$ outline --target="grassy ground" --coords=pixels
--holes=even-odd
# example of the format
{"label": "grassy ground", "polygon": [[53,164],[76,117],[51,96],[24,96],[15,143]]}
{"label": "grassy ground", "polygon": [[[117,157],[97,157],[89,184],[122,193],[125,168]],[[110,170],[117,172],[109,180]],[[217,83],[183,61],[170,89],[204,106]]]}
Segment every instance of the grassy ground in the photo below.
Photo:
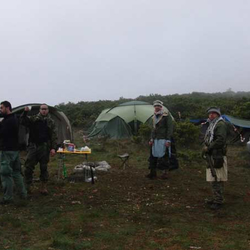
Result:
{"label": "grassy ground", "polygon": [[[172,172],[169,180],[149,180],[143,176],[148,173],[147,166],[148,148],[125,141],[121,142],[90,143],[93,153],[88,160],[93,161],[106,160],[112,167],[108,173],[97,173],[98,181],[93,185],[89,183],[70,183],[65,180],[56,181],[57,167],[57,158],[51,160],[50,169],[49,195],[45,197],[39,194],[39,183],[35,183],[35,189],[27,204],[17,200],[13,205],[0,207],[0,249],[24,249],[29,250],[62,249],[109,249],[113,250],[126,249],[131,250],[150,249],[159,250],[168,249],[172,250],[191,249],[250,249],[250,215],[249,211],[250,201],[250,163],[249,156],[243,147],[229,147],[229,181],[225,186],[226,205],[219,211],[214,212],[205,207],[202,201],[211,194],[210,185],[205,182],[205,173],[204,162],[200,160],[198,151],[185,151],[179,148],[180,156],[180,169]],[[130,167],[124,170],[120,167],[121,162],[117,155],[128,151],[130,155]],[[82,161],[81,156],[67,156],[66,161],[68,172],[72,171],[73,167]]]}

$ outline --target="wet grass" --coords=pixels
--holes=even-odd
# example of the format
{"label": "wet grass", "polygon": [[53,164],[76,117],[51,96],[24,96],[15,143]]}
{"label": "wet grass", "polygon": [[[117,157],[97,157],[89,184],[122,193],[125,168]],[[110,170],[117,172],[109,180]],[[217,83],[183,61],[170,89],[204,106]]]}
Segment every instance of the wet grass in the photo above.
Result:
{"label": "wet grass", "polygon": [[[220,211],[212,211],[203,205],[203,200],[211,194],[210,185],[205,182],[205,164],[200,158],[197,149],[190,152],[180,148],[180,169],[172,172],[168,180],[148,180],[143,176],[148,172],[147,168],[148,148],[125,141],[119,143],[106,141],[104,150],[94,151],[95,144],[90,145],[93,152],[88,161],[106,160],[112,167],[108,173],[97,173],[98,181],[93,185],[89,183],[70,183],[65,180],[57,181],[57,159],[53,159],[50,164],[49,196],[43,196],[39,194],[39,182],[35,183],[34,192],[27,203],[21,206],[16,204],[0,207],[0,249],[25,249],[29,250],[60,249],[120,249],[129,250],[140,249],[159,250],[168,249],[172,250],[191,249],[250,249],[250,237],[249,233],[250,221],[249,207],[250,203],[250,167],[244,147],[230,147],[228,152],[229,172],[229,181],[225,186],[225,193],[226,203]],[[73,167],[84,160],[81,156],[68,156],[66,162],[69,175],[72,171]],[[120,167],[122,161],[115,155],[125,153],[130,153],[130,167],[124,170]],[[39,176],[38,168],[35,176]]]}

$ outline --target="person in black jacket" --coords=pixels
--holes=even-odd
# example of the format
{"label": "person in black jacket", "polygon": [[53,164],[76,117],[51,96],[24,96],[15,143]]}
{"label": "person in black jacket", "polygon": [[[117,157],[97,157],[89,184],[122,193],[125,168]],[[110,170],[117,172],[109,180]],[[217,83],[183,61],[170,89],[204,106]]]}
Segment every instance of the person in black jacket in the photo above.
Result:
{"label": "person in black jacket", "polygon": [[18,131],[19,125],[17,117],[12,113],[12,109],[11,104],[7,101],[3,101],[5,102],[1,102],[0,110],[2,115],[4,118],[0,123],[0,128],[1,150],[1,165],[0,172],[1,180],[3,188],[4,195],[2,201],[0,201],[0,204],[7,204],[13,202],[13,184],[14,182],[21,198],[26,199],[27,197],[27,192],[24,184],[23,179],[21,172],[21,165],[19,155],[18,146],[19,148],[18,139]]}
{"label": "person in black jacket", "polygon": [[57,147],[57,134],[54,120],[53,120],[49,114],[49,107],[45,104],[41,104],[40,109],[38,115],[28,116],[29,107],[25,107],[24,111],[20,118],[21,124],[29,128],[29,141],[28,152],[27,157],[25,163],[25,180],[27,187],[28,193],[31,194],[32,192],[33,172],[38,162],[40,165],[40,178],[41,184],[40,193],[44,195],[48,194],[47,186],[48,178],[49,178],[48,165],[50,157],[55,155]]}

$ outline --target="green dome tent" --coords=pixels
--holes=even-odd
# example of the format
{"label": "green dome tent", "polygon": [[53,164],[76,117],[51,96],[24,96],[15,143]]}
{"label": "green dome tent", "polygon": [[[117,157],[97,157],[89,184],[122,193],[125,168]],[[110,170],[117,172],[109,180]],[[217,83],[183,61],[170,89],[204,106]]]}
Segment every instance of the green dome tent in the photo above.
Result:
{"label": "green dome tent", "polygon": [[[58,145],[63,143],[64,140],[73,140],[73,135],[71,125],[68,119],[64,113],[56,108],[51,106],[49,106],[49,113],[54,121],[56,126],[58,141],[57,140]],[[33,103],[31,104],[27,104],[23,105],[13,108],[12,112],[16,114],[19,117],[22,113],[24,110],[25,106],[28,106],[32,109],[28,112],[28,116],[38,114],[41,104],[39,103]],[[19,132],[20,133],[21,133],[20,137],[26,137],[28,136],[28,132],[24,126]]]}
{"label": "green dome tent", "polygon": [[[128,138],[137,133],[139,128],[140,124],[145,123],[150,123],[151,118],[154,112],[154,106],[146,102],[138,101],[130,101],[132,102],[127,102],[119,105],[112,108],[103,110],[96,120],[90,130],[88,137],[103,136],[107,136],[110,138],[115,139]],[[163,107],[165,111],[168,111],[167,108]]]}

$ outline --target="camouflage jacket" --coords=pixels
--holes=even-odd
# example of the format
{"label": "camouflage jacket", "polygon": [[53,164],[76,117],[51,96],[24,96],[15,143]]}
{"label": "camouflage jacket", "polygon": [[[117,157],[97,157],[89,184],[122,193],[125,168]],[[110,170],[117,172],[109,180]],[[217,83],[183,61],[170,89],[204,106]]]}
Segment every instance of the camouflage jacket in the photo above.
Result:
{"label": "camouflage jacket", "polygon": [[39,112],[37,115],[31,116],[27,116],[27,112],[25,111],[24,111],[21,116],[20,119],[21,124],[29,128],[29,142],[32,143],[36,143],[38,135],[36,129],[37,123],[42,122],[43,122],[46,124],[48,131],[48,140],[47,142],[50,149],[56,149],[57,147],[57,135],[56,130],[55,123],[49,114],[46,116],[42,116]]}
{"label": "camouflage jacket", "polygon": [[153,139],[162,139],[171,140],[171,138],[173,135],[173,122],[171,116],[166,112],[165,112],[161,115],[159,115],[158,120],[154,114],[153,119],[153,127],[151,135],[152,140]]}

